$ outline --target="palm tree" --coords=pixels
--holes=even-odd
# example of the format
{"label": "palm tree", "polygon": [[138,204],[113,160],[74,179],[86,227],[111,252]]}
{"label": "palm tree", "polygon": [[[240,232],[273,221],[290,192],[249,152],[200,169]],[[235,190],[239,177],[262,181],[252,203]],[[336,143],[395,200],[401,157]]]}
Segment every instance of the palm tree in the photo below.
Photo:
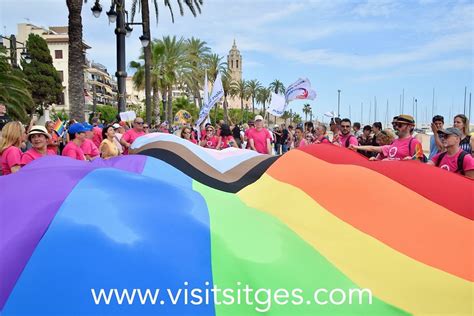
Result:
{"label": "palm tree", "polygon": [[81,15],[83,0],[66,0],[69,13],[68,20],[68,38],[69,43],[68,52],[68,77],[67,79],[69,83],[68,87],[70,111],[70,118],[83,122],[84,118],[85,103],[84,92],[84,67],[85,61],[84,50],[82,35],[82,19]]}
{"label": "palm tree", "polygon": [[[159,61],[163,53],[164,47],[159,43],[154,41],[150,43],[151,51],[151,66],[152,70],[150,75],[151,79],[151,84],[153,95],[152,103],[152,107],[153,117],[155,117],[157,121],[159,120],[160,110],[160,105],[159,92],[163,91],[163,87],[161,83],[160,76],[160,71],[155,71],[156,68],[159,69]],[[132,78],[135,89],[140,90],[144,90],[146,81],[145,78],[145,67],[143,62],[145,58],[143,51],[139,58],[142,61],[132,61],[129,66],[136,70]]]}
{"label": "palm tree", "polygon": [[305,115],[305,121],[307,121],[307,117],[308,115],[311,111],[311,105],[307,103],[303,105],[303,112]]}
{"label": "palm tree", "polygon": [[229,70],[228,72],[227,69],[222,73],[222,82],[224,93],[224,100],[223,104],[224,114],[224,120],[227,125],[229,120],[228,109],[228,104],[227,97],[230,96],[234,96],[231,86],[232,79]]}
{"label": "palm tree", "polygon": [[[150,45],[144,48],[144,58],[145,62],[144,66],[146,105],[146,120],[149,125],[151,122],[151,48]],[[142,15],[143,31],[143,35],[151,40],[150,22],[150,18],[148,0],[140,0]],[[201,12],[200,4],[201,6],[203,4],[203,0],[194,1],[186,0],[185,3],[190,10],[194,17],[196,17],[196,11],[194,6],[195,4],[200,14]],[[169,8],[173,24],[174,22],[174,16],[172,7],[170,1],[165,0],[163,4]],[[132,5],[132,23],[136,12],[138,0],[133,0]],[[153,0],[157,22],[159,15],[159,7],[157,1]],[[178,0],[181,15],[185,15],[182,4],[180,0]]]}
{"label": "palm tree", "polygon": [[287,121],[290,117],[291,118],[290,112],[288,111],[284,111],[281,117],[283,120],[284,118],[285,124],[286,125],[287,125]]}
{"label": "palm tree", "polygon": [[283,84],[280,80],[276,79],[271,83],[270,82],[269,88],[276,94],[280,93],[283,94],[285,93],[285,88]]}
{"label": "palm tree", "polygon": [[189,68],[190,64],[186,58],[184,40],[183,38],[177,39],[175,35],[174,37],[166,36],[162,38],[164,39],[157,41],[163,45],[163,54],[159,63],[159,70],[162,77],[162,85],[166,86],[167,99],[166,118],[170,122],[172,119],[173,114],[172,107],[172,92],[173,86],[177,84],[184,71]]}
{"label": "palm tree", "polygon": [[292,121],[296,123],[294,124],[298,124],[301,123],[302,119],[300,115],[296,113],[293,113]]}
{"label": "palm tree", "polygon": [[183,82],[187,88],[191,90],[195,100],[197,100],[197,105],[200,109],[202,106],[202,99],[200,94],[200,90],[203,89],[204,73],[203,69],[205,68],[204,63],[210,53],[210,49],[205,41],[193,37],[186,40],[186,51],[187,59],[190,61],[191,67],[188,72],[183,74]]}
{"label": "palm tree", "polygon": [[27,110],[32,110],[34,107],[34,103],[30,92],[28,88],[29,83],[24,76],[21,71],[12,68],[8,62],[4,54],[6,49],[0,47],[0,102],[6,106],[7,112],[12,119],[25,121],[27,116]]}
{"label": "palm tree", "polygon": [[266,107],[266,103],[270,101],[271,92],[269,88],[260,87],[257,92],[257,102],[262,104],[263,110],[263,115],[265,118]]}
{"label": "palm tree", "polygon": [[255,113],[255,100],[258,90],[262,87],[259,81],[255,79],[254,79],[248,82],[248,92],[252,99],[252,111],[254,115]]}
{"label": "palm tree", "polygon": [[248,86],[248,82],[246,80],[242,79],[238,81],[232,81],[230,85],[231,87],[231,94],[236,96],[240,98],[241,104],[242,120],[243,122],[244,108],[244,100],[247,100],[249,96]]}

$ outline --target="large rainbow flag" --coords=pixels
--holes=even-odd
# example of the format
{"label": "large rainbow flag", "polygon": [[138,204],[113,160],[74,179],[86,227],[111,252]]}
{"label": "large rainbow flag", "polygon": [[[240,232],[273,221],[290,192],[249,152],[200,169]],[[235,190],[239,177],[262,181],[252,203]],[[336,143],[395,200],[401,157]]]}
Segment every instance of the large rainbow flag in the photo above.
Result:
{"label": "large rainbow flag", "polygon": [[[473,315],[474,289],[474,240],[473,181],[415,161],[393,162],[369,162],[355,153],[330,145],[314,145],[301,150],[293,150],[278,158],[230,148],[220,152],[201,148],[172,135],[151,134],[137,139],[132,150],[135,154],[105,161],[81,162],[62,157],[46,157],[33,162],[15,174],[0,178],[0,315],[384,315]],[[153,293],[160,289],[155,302],[136,293],[148,290]],[[356,289],[369,290],[358,301],[349,299]],[[111,294],[109,302],[97,301],[97,294],[101,291]],[[210,289],[217,288],[230,290],[216,294],[220,301],[213,301]],[[245,301],[244,294],[253,289],[250,301]],[[51,183],[62,183],[51,191]]]}

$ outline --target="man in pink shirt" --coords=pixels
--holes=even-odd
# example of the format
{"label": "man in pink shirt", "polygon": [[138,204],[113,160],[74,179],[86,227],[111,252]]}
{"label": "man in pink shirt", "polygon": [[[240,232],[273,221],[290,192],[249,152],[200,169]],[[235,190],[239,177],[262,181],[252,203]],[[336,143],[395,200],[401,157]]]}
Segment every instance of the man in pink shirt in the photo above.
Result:
{"label": "man in pink shirt", "polygon": [[[338,139],[338,145],[345,148],[349,148],[351,144],[353,146],[358,146],[358,141],[356,137],[350,133],[351,131],[351,123],[350,119],[346,118],[345,118],[341,120],[341,126],[340,124],[341,129],[341,133],[339,138]],[[352,150],[356,150],[354,149],[351,147]]]}
{"label": "man in pink shirt", "polygon": [[67,144],[63,150],[62,155],[78,160],[85,160],[84,154],[80,146],[81,146],[85,139],[85,135],[86,129],[81,123],[74,123],[69,127],[68,132],[69,137],[70,141]]}
{"label": "man in pink shirt", "polygon": [[51,137],[47,130],[44,126],[36,125],[31,128],[28,134],[28,139],[33,146],[28,151],[24,153],[21,159],[21,165],[25,165],[36,159],[49,155],[56,155],[55,151],[47,148],[48,145],[48,141]]}
{"label": "man in pink shirt", "polygon": [[248,134],[248,138],[251,150],[257,151],[258,153],[267,154],[272,154],[271,143],[271,136],[269,131],[264,126],[263,118],[260,114],[255,117],[255,128],[250,130]]}
{"label": "man in pink shirt", "polygon": [[100,153],[97,146],[95,144],[93,140],[95,136],[93,129],[93,126],[86,122],[84,122],[83,125],[85,129],[86,129],[84,142],[82,143],[81,148],[83,151],[85,158],[90,161],[98,157],[99,157]]}
{"label": "man in pink shirt", "polygon": [[93,134],[92,141],[95,145],[97,148],[101,146],[100,145],[102,141],[102,130],[99,126],[98,128],[99,119],[97,118],[93,118],[92,121],[92,126],[93,126],[92,130]]}
{"label": "man in pink shirt", "polygon": [[134,120],[133,124],[133,128],[126,131],[122,138],[121,138],[120,142],[124,147],[124,155],[128,154],[128,151],[134,141],[139,137],[145,135],[145,133],[143,129],[144,122],[142,118],[138,117]]}
{"label": "man in pink shirt", "polygon": [[474,158],[463,150],[459,145],[462,137],[462,132],[456,128],[448,128],[445,130],[438,130],[439,137],[442,141],[443,146],[446,151],[439,153],[432,157],[428,164],[444,169],[450,172],[462,174],[469,178],[474,179]]}
{"label": "man in pink shirt", "polygon": [[357,146],[351,145],[350,148],[358,150],[362,150],[380,153],[374,158],[370,158],[370,160],[422,160],[424,156],[422,146],[418,140],[412,136],[414,130],[415,122],[413,116],[401,114],[403,115],[396,116],[392,124],[399,138],[394,140],[390,145],[379,146]]}

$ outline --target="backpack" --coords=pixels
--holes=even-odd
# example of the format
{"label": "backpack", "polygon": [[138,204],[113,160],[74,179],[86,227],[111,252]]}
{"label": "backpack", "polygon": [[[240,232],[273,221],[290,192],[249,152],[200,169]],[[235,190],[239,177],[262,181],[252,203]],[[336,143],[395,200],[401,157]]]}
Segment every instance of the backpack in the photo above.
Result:
{"label": "backpack", "polygon": [[[456,169],[455,173],[460,173],[461,175],[465,175],[465,172],[463,164],[464,158],[467,154],[465,151],[461,151],[460,155],[458,156],[457,163],[457,171]],[[442,160],[447,153],[448,152],[445,152],[441,153],[435,165],[437,167],[439,167]]]}
{"label": "backpack", "polygon": [[[412,140],[413,142],[414,137],[410,137],[412,138],[410,139],[408,147],[409,147],[409,155],[412,156],[413,156],[411,148]],[[424,153],[421,160],[424,163],[428,162],[428,159]]]}
{"label": "backpack", "polygon": [[346,148],[348,148],[350,144],[350,140],[352,137],[356,137],[354,135],[350,135],[346,140],[345,145]]}

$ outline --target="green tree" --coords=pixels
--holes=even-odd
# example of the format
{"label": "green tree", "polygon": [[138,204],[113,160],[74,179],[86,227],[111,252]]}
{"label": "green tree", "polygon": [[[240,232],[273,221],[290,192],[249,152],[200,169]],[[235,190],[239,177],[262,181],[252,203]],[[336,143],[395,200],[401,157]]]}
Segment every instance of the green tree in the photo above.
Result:
{"label": "green tree", "polygon": [[242,79],[238,81],[232,81],[230,85],[231,89],[230,91],[232,95],[239,97],[241,102],[241,111],[242,117],[241,119],[243,122],[244,118],[244,100],[248,100],[249,95],[248,88],[248,83],[246,80]]}
{"label": "green tree", "polygon": [[276,94],[281,93],[279,94],[284,94],[285,92],[285,88],[283,84],[280,80],[276,79],[271,83],[270,82],[269,88]]}
{"label": "green tree", "polygon": [[191,39],[187,39],[185,43],[186,45],[186,52],[187,58],[190,63],[190,67],[189,71],[183,72],[183,82],[186,87],[190,90],[193,95],[195,100],[197,100],[197,105],[200,109],[202,106],[202,100],[200,90],[203,90],[204,75],[205,75],[204,69],[206,69],[205,63],[209,56],[211,51],[206,42],[201,40],[197,38],[192,37]]}
{"label": "green tree", "polygon": [[5,104],[9,116],[13,119],[25,122],[27,119],[27,111],[32,109],[34,103],[29,89],[28,88],[29,83],[26,79],[21,71],[17,69],[12,69],[5,54],[5,49],[0,46],[0,103]]}
{"label": "green tree", "polygon": [[[147,123],[151,124],[151,114],[152,110],[151,105],[151,92],[152,86],[151,77],[152,49],[149,44],[148,46],[144,48],[144,73],[145,83],[146,105],[146,119]],[[141,6],[143,29],[143,35],[151,40],[150,19],[148,0],[133,0],[132,5],[132,23],[135,16],[137,6]],[[200,5],[203,5],[203,0],[194,0],[194,5],[192,0],[186,0],[185,3],[190,10],[194,17],[196,17],[196,7],[199,13],[201,13]],[[174,15],[170,0],[165,0],[163,5],[168,6],[172,20],[174,24]],[[153,0],[157,22],[159,17],[159,8],[157,0]],[[178,3],[181,15],[184,15],[183,5],[180,0],[178,0]],[[172,108],[171,104],[169,108]]]}
{"label": "green tree", "polygon": [[56,70],[53,65],[53,61],[49,49],[45,40],[37,34],[30,34],[27,41],[26,46],[31,58],[31,63],[22,62],[23,71],[26,77],[31,84],[30,89],[35,105],[42,108],[46,106],[46,107],[54,103],[58,103],[63,89],[62,82]]}
{"label": "green tree", "polygon": [[281,117],[281,120],[282,118],[285,122],[285,125],[288,126],[287,121],[287,120],[291,118],[290,112],[288,111],[284,111]]}
{"label": "green tree", "polygon": [[248,93],[249,95],[252,99],[252,113],[255,114],[255,100],[258,92],[261,87],[262,87],[259,81],[255,79],[254,79],[248,82]]}
{"label": "green tree", "polygon": [[[118,109],[116,107],[109,105],[100,105],[102,106],[97,106],[96,112],[99,113],[100,113],[100,118],[107,123],[110,123],[115,121],[118,113]],[[139,114],[138,112],[137,115]]]}
{"label": "green tree", "polygon": [[227,101],[227,96],[234,96],[233,93],[231,86],[232,79],[230,73],[227,69],[223,72],[222,77],[222,82],[224,94],[223,108],[224,120],[227,125],[229,122],[228,99]]}
{"label": "green tree", "polygon": [[262,104],[262,109],[263,117],[265,117],[266,111],[266,103],[270,101],[271,93],[271,89],[262,87],[258,89],[256,98],[258,103]]}
{"label": "green tree", "polygon": [[293,113],[293,116],[292,121],[296,124],[298,124],[302,122],[302,118],[299,114],[295,113]]}
{"label": "green tree", "polygon": [[303,112],[305,115],[305,121],[307,121],[307,117],[308,115],[311,111],[311,105],[307,103],[303,105]]}

